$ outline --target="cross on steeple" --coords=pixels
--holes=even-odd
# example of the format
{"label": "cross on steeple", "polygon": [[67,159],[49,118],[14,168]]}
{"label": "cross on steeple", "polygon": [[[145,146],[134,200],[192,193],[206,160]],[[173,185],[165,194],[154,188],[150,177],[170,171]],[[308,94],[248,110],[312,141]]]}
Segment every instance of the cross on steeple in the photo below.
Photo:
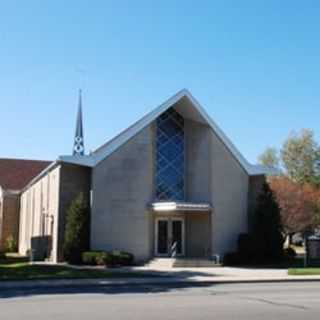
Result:
{"label": "cross on steeple", "polygon": [[82,156],[84,155],[84,143],[83,130],[82,111],[82,94],[80,89],[79,91],[78,111],[77,115],[76,126],[74,142],[73,151],[73,155]]}

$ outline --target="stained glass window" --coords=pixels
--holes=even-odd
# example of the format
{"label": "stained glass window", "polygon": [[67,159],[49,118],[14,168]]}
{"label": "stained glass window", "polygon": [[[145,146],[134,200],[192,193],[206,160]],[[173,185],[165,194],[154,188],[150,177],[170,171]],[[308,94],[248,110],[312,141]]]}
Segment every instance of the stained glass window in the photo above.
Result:
{"label": "stained glass window", "polygon": [[157,118],[156,140],[156,196],[158,200],[184,200],[184,118],[176,112],[172,107]]}

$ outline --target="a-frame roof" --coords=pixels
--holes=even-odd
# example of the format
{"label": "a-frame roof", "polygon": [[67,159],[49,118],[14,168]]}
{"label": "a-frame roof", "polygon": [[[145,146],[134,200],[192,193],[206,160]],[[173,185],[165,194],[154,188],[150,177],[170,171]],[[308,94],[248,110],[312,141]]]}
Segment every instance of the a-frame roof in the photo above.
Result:
{"label": "a-frame roof", "polygon": [[200,116],[211,128],[243,168],[249,175],[276,174],[274,171],[269,168],[262,166],[251,165],[242,155],[234,145],[214,121],[213,121],[200,104],[187,89],[183,89],[170,98],[162,104],[146,115],[129,127],[90,154],[85,156],[63,156],[59,157],[58,161],[93,167],[106,158],[120,147],[152,122],[160,115],[168,109],[176,104],[183,99],[187,99],[189,105],[197,111]]}

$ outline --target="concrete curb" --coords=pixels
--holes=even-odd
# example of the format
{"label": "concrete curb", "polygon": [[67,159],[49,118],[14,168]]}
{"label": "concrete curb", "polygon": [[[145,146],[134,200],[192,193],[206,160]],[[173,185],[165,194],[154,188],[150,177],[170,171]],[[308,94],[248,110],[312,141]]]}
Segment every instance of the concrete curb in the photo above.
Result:
{"label": "concrete curb", "polygon": [[167,286],[178,285],[195,286],[199,286],[223,284],[239,284],[262,283],[278,283],[301,282],[320,282],[320,277],[304,276],[305,277],[285,278],[259,278],[261,279],[254,278],[232,279],[212,279],[208,280],[202,279],[168,278],[170,277],[162,278],[148,278],[112,279],[72,279],[50,280],[35,280],[13,281],[0,281],[0,290],[17,289],[57,288],[72,287],[82,287],[126,286],[160,285]]}

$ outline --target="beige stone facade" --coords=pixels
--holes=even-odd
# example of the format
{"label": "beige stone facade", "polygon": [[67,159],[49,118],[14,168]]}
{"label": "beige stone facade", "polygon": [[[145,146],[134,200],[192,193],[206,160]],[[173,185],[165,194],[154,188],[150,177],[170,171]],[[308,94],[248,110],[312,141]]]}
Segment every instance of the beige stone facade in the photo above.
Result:
{"label": "beige stone facade", "polygon": [[[74,198],[81,192],[85,193],[91,204],[90,220],[90,245],[92,250],[124,250],[134,254],[138,262],[148,260],[160,253],[159,244],[163,236],[171,240],[178,235],[180,240],[178,251],[175,243],[167,254],[177,254],[188,257],[211,257],[216,254],[222,257],[225,253],[235,250],[239,234],[247,232],[250,225],[250,216],[254,209],[256,198],[264,181],[264,173],[257,168],[248,164],[231,143],[208,117],[189,93],[182,92],[172,98],[119,135],[89,155],[81,157],[62,157],[44,173],[36,178],[21,194],[19,252],[24,254],[31,249],[34,238],[50,238],[50,244],[46,243],[47,254],[54,262],[63,260],[62,251],[65,216],[66,210]],[[156,169],[156,122],[161,113],[172,108],[184,119],[184,198],[180,208],[174,200],[167,204],[176,208],[164,211],[156,210],[158,201],[155,189]]]}
{"label": "beige stone facade", "polygon": [[20,223],[19,242],[19,254],[26,255],[32,249],[37,251],[37,255],[41,254],[45,258],[50,259],[55,262],[63,260],[62,250],[64,229],[64,221],[65,213],[72,200],[81,192],[84,192],[89,200],[90,173],[88,168],[65,164],[59,164],[54,167],[35,182],[24,190],[21,195]]}
{"label": "beige stone facade", "polygon": [[[249,176],[208,125],[198,123],[191,120],[186,120],[186,202],[204,202],[211,203],[213,208],[210,213],[199,213],[179,212],[178,215],[184,218],[185,230],[185,255],[191,257],[206,257],[216,254],[222,256],[227,252],[236,249],[238,234],[248,231],[248,214]],[[133,252],[138,260],[147,260],[155,255],[155,219],[161,215],[150,212],[148,206],[154,199],[154,156],[155,152],[154,135],[155,124],[152,123],[106,159],[93,169],[92,180],[93,204],[91,215],[91,245],[93,249],[118,249]],[[176,211],[172,212],[171,216],[177,215]]]}
{"label": "beige stone facade", "polygon": [[124,250],[135,253],[136,257],[143,260],[148,259],[151,255],[153,250],[152,241],[152,219],[151,215],[148,211],[148,204],[152,202],[154,191],[154,179],[153,130],[151,125],[144,129],[140,133],[95,167],[92,172],[92,190],[91,233],[91,245],[93,249],[117,249]]}

